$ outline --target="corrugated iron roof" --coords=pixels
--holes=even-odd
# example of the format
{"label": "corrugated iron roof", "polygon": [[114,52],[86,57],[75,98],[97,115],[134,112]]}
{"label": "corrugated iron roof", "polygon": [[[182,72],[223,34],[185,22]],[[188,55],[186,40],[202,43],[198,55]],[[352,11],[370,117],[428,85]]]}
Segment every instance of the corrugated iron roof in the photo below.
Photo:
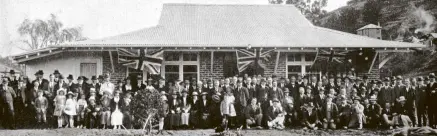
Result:
{"label": "corrugated iron roof", "polygon": [[302,15],[298,9],[291,5],[208,5],[186,4],[165,4],[162,11],[160,20],[157,26],[115,36],[100,39],[90,40],[64,44],[61,46],[70,47],[82,47],[86,45],[90,47],[135,47],[139,46],[144,47],[212,47],[247,47],[248,44],[254,47],[353,47],[400,47],[425,47],[424,45],[418,44],[389,41],[381,40],[314,26]]}

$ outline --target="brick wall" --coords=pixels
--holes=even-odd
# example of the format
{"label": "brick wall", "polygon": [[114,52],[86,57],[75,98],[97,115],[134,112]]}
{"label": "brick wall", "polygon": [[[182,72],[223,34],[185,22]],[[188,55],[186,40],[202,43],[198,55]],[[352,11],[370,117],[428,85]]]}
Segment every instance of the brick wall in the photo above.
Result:
{"label": "brick wall", "polygon": [[[212,54],[209,52],[201,52],[200,55],[200,70],[199,75],[200,73],[200,79],[219,79],[224,78],[224,71],[223,64],[225,63],[224,60],[225,55],[233,55],[236,53],[232,52],[215,52],[214,55],[213,66],[213,70],[212,74],[210,71],[211,65],[210,55]],[[266,64],[267,65],[267,69],[265,70],[263,75],[268,76],[270,76],[274,74],[279,77],[285,77],[286,75],[286,53],[281,53],[280,56],[279,62],[276,74],[274,73],[274,69],[276,62],[276,54],[278,53],[272,53],[272,55],[270,59]]]}
{"label": "brick wall", "polygon": [[114,72],[112,71],[111,60],[110,60],[111,58],[108,51],[104,51],[102,54],[103,62],[103,74],[108,73],[112,74],[111,75],[111,82],[116,83],[117,81],[118,80],[123,79],[126,77],[126,73],[127,67],[123,66],[122,65],[118,63],[118,55],[116,51],[112,51],[112,56],[114,67]]}
{"label": "brick wall", "polygon": [[277,69],[276,73],[274,73],[274,69],[276,64],[277,52],[273,53],[272,53],[270,58],[268,62],[266,64],[268,69],[264,70],[264,75],[267,76],[276,75],[278,77],[283,77],[285,78],[287,73],[286,68],[286,61],[287,53],[283,52],[284,53],[280,53],[279,63]]}
{"label": "brick wall", "polygon": [[200,55],[200,63],[199,61],[200,69],[199,73],[200,75],[200,79],[204,80],[205,79],[220,79],[224,77],[223,69],[224,57],[227,53],[219,52],[215,52],[214,55],[213,66],[213,70],[211,74],[211,52],[201,52]]}

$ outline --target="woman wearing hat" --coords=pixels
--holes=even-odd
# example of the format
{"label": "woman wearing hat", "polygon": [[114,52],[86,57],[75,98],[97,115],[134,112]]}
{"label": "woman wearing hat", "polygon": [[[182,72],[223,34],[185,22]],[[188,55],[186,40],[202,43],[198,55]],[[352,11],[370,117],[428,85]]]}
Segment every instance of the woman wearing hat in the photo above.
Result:
{"label": "woman wearing hat", "polygon": [[57,91],[57,94],[54,100],[54,103],[55,107],[53,115],[57,117],[57,122],[58,128],[61,128],[63,124],[63,111],[65,107],[66,101],[66,96],[65,98],[66,90],[63,88],[62,88]]}
{"label": "woman wearing hat", "polygon": [[[211,125],[210,122],[211,119],[211,122],[215,122],[214,120],[216,119],[214,115],[215,115],[220,112],[219,111],[220,109],[218,107],[218,110],[218,111],[215,111],[216,108],[209,108],[211,107],[213,103],[209,101],[212,99],[208,99],[208,92],[202,92],[200,101],[198,103],[199,112],[200,120],[199,124],[203,124],[201,128],[207,128]],[[215,110],[213,111],[215,112],[211,112],[211,115],[210,112],[211,110]],[[215,102],[214,103],[215,105]],[[220,123],[220,120],[219,121]]]}
{"label": "woman wearing hat", "polygon": [[73,95],[75,95],[71,92],[68,92],[67,94],[67,98],[65,106],[64,112],[68,117],[68,122],[69,122],[67,126],[71,128],[74,127],[74,115],[75,117],[77,113],[76,112],[76,102],[77,101],[73,100]]}
{"label": "woman wearing hat", "polygon": [[169,121],[170,121],[169,125],[169,129],[172,130],[178,129],[181,123],[181,117],[180,112],[181,114],[181,108],[180,101],[176,92],[175,92],[170,95],[172,96],[169,102],[169,112],[170,110],[169,117]]}

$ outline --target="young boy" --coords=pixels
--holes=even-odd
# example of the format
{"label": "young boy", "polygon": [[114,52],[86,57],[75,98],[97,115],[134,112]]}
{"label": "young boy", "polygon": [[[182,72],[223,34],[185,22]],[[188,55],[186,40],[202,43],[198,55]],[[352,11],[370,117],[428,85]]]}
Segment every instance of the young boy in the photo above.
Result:
{"label": "young boy", "polygon": [[87,106],[86,96],[84,95],[79,96],[81,97],[77,102],[77,113],[78,111],[77,118],[77,128],[84,128],[85,126],[85,109],[86,109],[88,105]]}
{"label": "young boy", "polygon": [[48,104],[48,102],[47,98],[43,96],[44,94],[44,92],[42,91],[38,91],[38,97],[36,98],[34,104],[35,102],[35,107],[37,115],[37,118],[38,124],[42,124],[45,125],[46,121],[46,116]]}

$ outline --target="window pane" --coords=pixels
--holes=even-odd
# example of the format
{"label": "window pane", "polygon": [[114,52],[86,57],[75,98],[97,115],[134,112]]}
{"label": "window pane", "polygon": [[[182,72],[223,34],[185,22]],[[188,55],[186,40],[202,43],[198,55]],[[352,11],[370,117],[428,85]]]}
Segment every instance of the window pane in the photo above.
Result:
{"label": "window pane", "polygon": [[179,61],[179,57],[180,57],[179,53],[171,52],[169,53],[164,53],[164,60],[167,61]]}
{"label": "window pane", "polygon": [[166,65],[165,67],[165,71],[166,73],[169,72],[179,72],[179,66],[177,65]]}
{"label": "window pane", "polygon": [[291,62],[301,61],[301,53],[288,53],[288,61]]}
{"label": "window pane", "polygon": [[195,53],[184,53],[183,56],[183,61],[197,61],[197,54]]}
{"label": "window pane", "polygon": [[299,64],[299,66],[288,66],[288,72],[300,72],[298,73],[302,72],[302,68]]}
{"label": "window pane", "polygon": [[165,79],[168,81],[174,81],[178,79],[179,79],[179,75],[177,72],[176,74],[170,73],[165,73]]}
{"label": "window pane", "polygon": [[314,60],[316,57],[316,53],[306,53],[305,56],[305,61],[314,61]]}
{"label": "window pane", "polygon": [[197,65],[185,65],[183,66],[183,70],[184,74],[186,72],[197,72]]}
{"label": "window pane", "polygon": [[193,78],[197,78],[197,73],[184,73],[183,75],[183,79],[186,80],[192,80]]}

